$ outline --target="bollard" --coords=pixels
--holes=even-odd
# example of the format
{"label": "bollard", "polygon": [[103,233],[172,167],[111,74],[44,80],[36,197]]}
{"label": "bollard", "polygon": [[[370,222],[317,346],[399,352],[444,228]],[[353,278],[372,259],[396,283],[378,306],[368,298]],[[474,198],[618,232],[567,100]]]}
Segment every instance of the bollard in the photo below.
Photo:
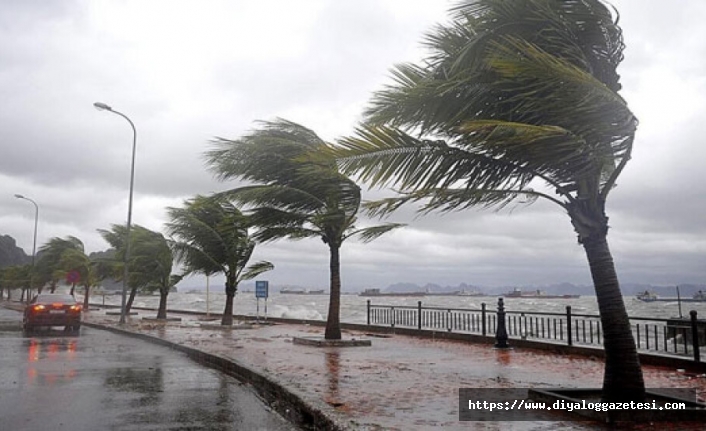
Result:
{"label": "bollard", "polygon": [[697,311],[691,309],[690,313],[691,321],[692,343],[693,353],[694,357],[694,361],[698,363],[700,362],[700,355],[699,338],[697,320]]}
{"label": "bollard", "polygon": [[496,333],[496,341],[495,348],[509,348],[508,342],[508,335],[506,329],[505,317],[506,315],[504,307],[504,303],[503,298],[498,298],[498,308],[497,315],[498,323]]}
{"label": "bollard", "polygon": [[421,330],[422,328],[422,301],[418,301],[418,314],[417,312],[418,319],[417,324],[418,330]]}

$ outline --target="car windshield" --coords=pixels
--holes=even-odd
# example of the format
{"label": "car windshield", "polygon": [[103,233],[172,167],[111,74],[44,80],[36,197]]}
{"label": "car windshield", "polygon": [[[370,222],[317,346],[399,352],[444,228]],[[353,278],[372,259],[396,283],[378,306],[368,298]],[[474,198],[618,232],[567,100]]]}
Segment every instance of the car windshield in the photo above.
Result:
{"label": "car windshield", "polygon": [[43,294],[37,296],[33,302],[34,303],[42,304],[61,303],[68,303],[72,304],[77,302],[74,297],[68,294]]}

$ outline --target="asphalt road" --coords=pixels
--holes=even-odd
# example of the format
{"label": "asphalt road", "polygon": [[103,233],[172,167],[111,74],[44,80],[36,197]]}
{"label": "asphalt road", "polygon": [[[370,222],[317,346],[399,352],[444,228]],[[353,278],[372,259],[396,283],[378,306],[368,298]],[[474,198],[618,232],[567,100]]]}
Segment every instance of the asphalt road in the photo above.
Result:
{"label": "asphalt road", "polygon": [[[231,377],[199,365],[180,352],[146,342],[95,329],[83,327],[79,336],[67,335],[58,329],[42,332],[26,338],[14,325],[0,323],[0,429],[28,431],[37,430],[224,430],[294,430],[298,429],[269,408],[247,387]],[[20,313],[0,308],[0,322],[21,321]]]}

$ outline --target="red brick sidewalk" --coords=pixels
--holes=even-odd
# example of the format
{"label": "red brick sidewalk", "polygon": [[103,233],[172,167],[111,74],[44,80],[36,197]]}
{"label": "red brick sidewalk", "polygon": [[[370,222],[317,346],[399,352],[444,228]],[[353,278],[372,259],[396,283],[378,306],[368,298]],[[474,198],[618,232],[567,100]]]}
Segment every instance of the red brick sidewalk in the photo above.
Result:
{"label": "red brick sidewalk", "polygon": [[[480,388],[502,388],[601,387],[603,371],[602,360],[570,355],[559,355],[527,349],[497,350],[487,346],[451,341],[421,339],[407,336],[373,337],[360,332],[344,331],[344,338],[372,338],[372,347],[315,347],[292,344],[292,337],[323,335],[323,328],[304,325],[285,324],[263,325],[250,329],[203,329],[195,316],[171,314],[183,318],[181,322],[156,323],[141,320],[145,316],[152,316],[152,312],[141,312],[141,316],[130,317],[123,329],[158,337],[168,341],[224,357],[278,382],[340,423],[353,430],[428,430],[440,428],[451,430],[485,429],[512,430],[588,430],[605,429],[600,423],[563,421],[547,422],[458,422],[458,391],[459,387]],[[673,369],[645,366],[644,373],[648,388],[695,388],[702,398],[706,392],[706,375],[696,375]],[[706,424],[658,424],[627,425],[621,429],[706,429]],[[106,316],[104,311],[86,312],[85,321],[117,327],[118,316]]]}

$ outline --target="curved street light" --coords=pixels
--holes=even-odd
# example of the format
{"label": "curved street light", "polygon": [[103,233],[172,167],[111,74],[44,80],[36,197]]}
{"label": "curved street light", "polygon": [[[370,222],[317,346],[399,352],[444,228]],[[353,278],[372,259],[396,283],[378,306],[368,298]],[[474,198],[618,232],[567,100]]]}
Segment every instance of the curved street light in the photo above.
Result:
{"label": "curved street light", "polygon": [[126,321],[126,300],[128,277],[128,265],[130,250],[130,241],[134,183],[135,160],[137,133],[133,122],[124,114],[113,109],[107,104],[99,102],[93,104],[96,109],[103,111],[108,111],[124,118],[130,125],[133,131],[133,138],[130,182],[128,208],[126,231],[123,281],[121,307],[121,313],[119,323],[123,325]]}
{"label": "curved street light", "polygon": [[19,199],[26,200],[32,203],[35,207],[35,216],[34,231],[33,240],[32,259],[32,263],[30,277],[30,293],[32,288],[35,269],[36,246],[38,221],[39,209],[38,204],[32,199],[24,196],[20,194],[15,194],[14,197]]}

